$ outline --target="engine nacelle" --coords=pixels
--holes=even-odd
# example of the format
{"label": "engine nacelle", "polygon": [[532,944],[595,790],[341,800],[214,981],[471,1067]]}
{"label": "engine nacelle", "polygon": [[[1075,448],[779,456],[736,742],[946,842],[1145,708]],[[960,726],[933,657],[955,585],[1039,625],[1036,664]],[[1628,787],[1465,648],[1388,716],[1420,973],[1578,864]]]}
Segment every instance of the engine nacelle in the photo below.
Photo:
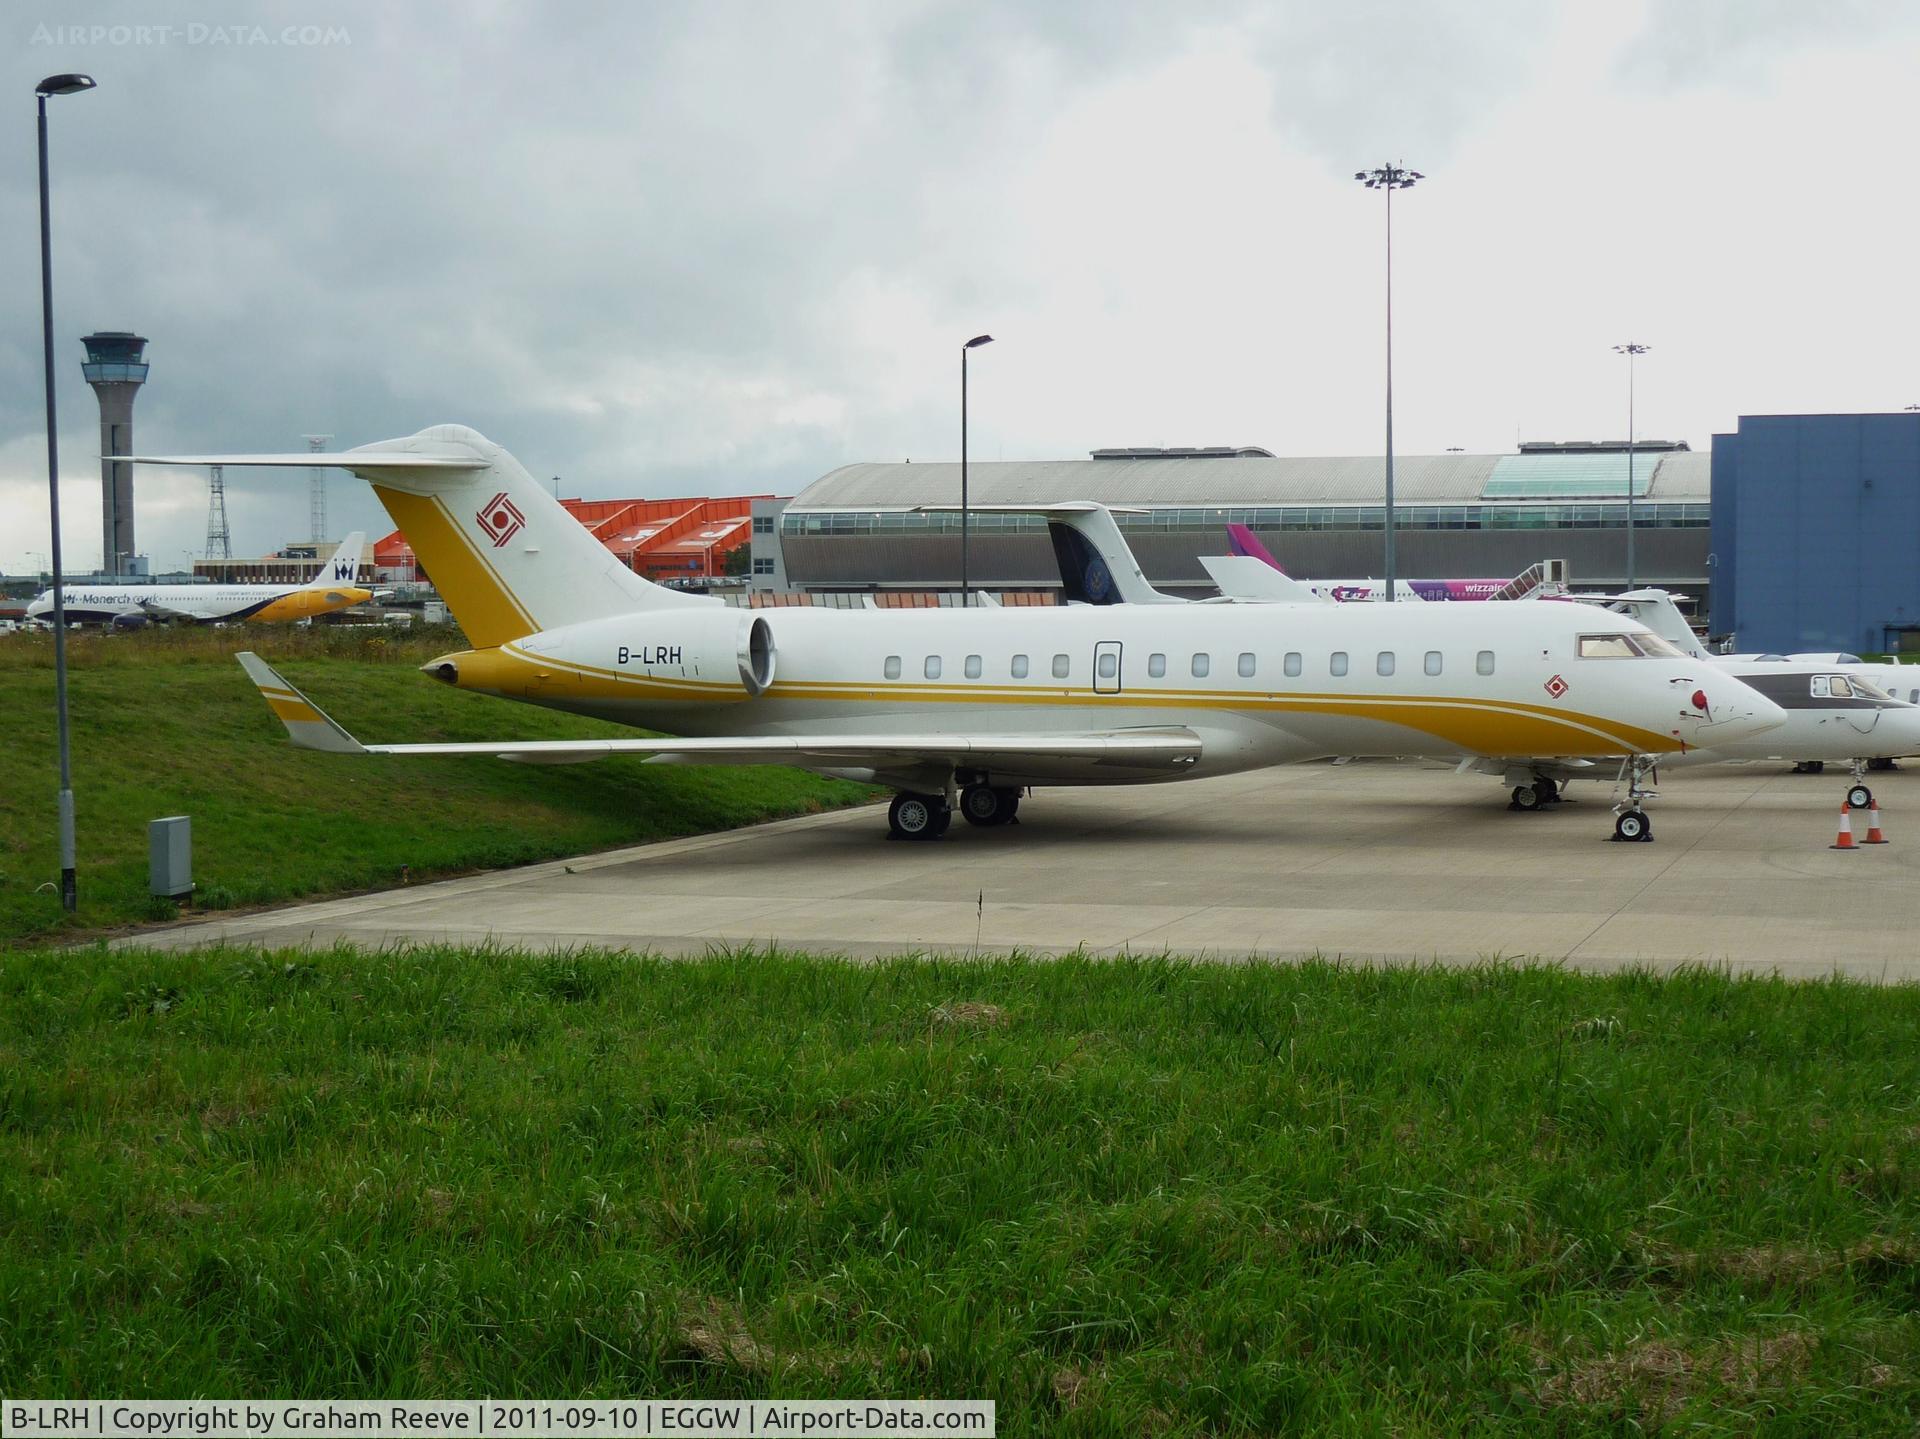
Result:
{"label": "engine nacelle", "polygon": [[422,667],[428,674],[461,688],[522,697],[724,702],[756,698],[774,682],[777,649],[766,617],[728,608],[702,606],[641,611],[544,631],[498,648],[444,656]]}
{"label": "engine nacelle", "polygon": [[129,631],[142,629],[149,624],[149,616],[143,613],[138,614],[124,613],[113,616],[110,627],[117,630]]}

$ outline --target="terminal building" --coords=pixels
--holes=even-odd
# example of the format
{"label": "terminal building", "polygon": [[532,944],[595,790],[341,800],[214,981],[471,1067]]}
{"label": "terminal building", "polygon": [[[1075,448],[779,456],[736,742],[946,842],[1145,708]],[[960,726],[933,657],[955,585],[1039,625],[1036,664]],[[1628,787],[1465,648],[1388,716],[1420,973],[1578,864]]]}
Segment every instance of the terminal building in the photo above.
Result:
{"label": "terminal building", "polygon": [[[1565,559],[1575,584],[1608,589],[1625,585],[1630,464],[1637,580],[1705,599],[1711,576],[1712,456],[1669,441],[1524,444],[1518,454],[1402,456],[1395,463],[1397,569],[1401,578],[1508,578],[1544,559]],[[1087,460],[974,463],[969,468],[969,503],[985,507],[1086,499],[1137,512],[1116,516],[1151,584],[1196,598],[1213,592],[1199,558],[1229,553],[1227,524],[1246,524],[1291,574],[1306,579],[1378,577],[1382,566],[1384,518],[1382,457],[1280,458],[1258,447],[1098,450]],[[755,588],[869,592],[958,585],[960,516],[922,512],[921,506],[958,504],[961,468],[955,463],[863,463],[832,470],[788,502],[756,505],[752,574]],[[985,589],[1059,589],[1060,578],[1044,521],[1034,516],[976,512],[969,519],[969,579]]]}

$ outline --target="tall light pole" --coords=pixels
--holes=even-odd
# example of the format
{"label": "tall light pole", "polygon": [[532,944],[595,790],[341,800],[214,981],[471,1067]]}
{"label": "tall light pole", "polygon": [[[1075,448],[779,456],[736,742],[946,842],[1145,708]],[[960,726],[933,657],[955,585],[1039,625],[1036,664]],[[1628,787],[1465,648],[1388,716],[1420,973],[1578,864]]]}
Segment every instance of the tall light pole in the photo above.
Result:
{"label": "tall light pole", "polygon": [[1387,599],[1391,603],[1395,587],[1393,545],[1393,191],[1412,190],[1415,181],[1428,178],[1417,170],[1411,170],[1399,165],[1382,165],[1378,169],[1355,171],[1353,177],[1370,190],[1385,190],[1387,195],[1387,526]]}
{"label": "tall light pole", "polygon": [[1631,342],[1613,347],[1615,351],[1628,357],[1629,383],[1629,419],[1628,436],[1626,558],[1626,578],[1629,591],[1636,587],[1635,534],[1635,484],[1634,362],[1636,357],[1649,351],[1650,345]]}
{"label": "tall light pole", "polygon": [[39,203],[43,315],[44,379],[51,524],[51,558],[56,670],[56,699],[60,788],[58,798],[62,906],[69,914],[77,910],[77,874],[66,676],[65,629],[54,368],[46,100],[49,96],[71,94],[95,88],[95,80],[83,74],[62,74],[46,78],[36,87],[38,122]]}
{"label": "tall light pole", "polygon": [[961,488],[961,607],[970,607],[969,558],[969,483],[967,393],[968,355],[971,350],[992,342],[993,336],[982,334],[971,339],[962,346],[961,425],[962,459]]}

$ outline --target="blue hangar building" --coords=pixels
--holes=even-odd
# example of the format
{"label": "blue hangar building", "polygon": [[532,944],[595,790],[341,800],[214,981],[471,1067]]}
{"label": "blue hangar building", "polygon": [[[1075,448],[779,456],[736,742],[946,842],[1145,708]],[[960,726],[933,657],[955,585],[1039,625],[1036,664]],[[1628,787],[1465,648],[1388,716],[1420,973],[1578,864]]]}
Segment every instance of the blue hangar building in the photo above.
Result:
{"label": "blue hangar building", "polygon": [[1711,455],[1710,632],[1732,636],[1741,651],[1892,651],[1908,637],[1920,645],[1920,413],[1740,416],[1735,433],[1714,435]]}

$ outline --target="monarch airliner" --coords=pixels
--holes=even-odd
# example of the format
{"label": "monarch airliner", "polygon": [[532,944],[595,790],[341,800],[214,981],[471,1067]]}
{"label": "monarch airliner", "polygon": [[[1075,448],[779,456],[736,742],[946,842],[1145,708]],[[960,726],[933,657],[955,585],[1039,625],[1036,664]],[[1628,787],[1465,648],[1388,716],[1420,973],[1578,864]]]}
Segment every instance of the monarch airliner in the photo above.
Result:
{"label": "monarch airliner", "polygon": [[[284,622],[310,618],[364,603],[378,593],[355,583],[365,534],[359,531],[347,537],[311,580],[301,584],[81,585],[63,587],[63,607],[67,622],[107,624],[123,628],[156,622]],[[25,611],[29,619],[51,622],[54,609],[51,589],[38,595]]]}
{"label": "monarch airliner", "polygon": [[[172,457],[138,462],[344,468],[367,480],[430,572],[473,646],[422,667],[448,685],[661,731],[671,738],[362,745],[253,654],[239,657],[298,746],[355,755],[469,755],[558,764],[628,754],[690,765],[780,763],[892,787],[889,827],[896,838],[938,838],[956,811],[976,826],[1004,824],[1033,787],[1169,782],[1335,756],[1431,756],[1462,760],[1544,755],[1622,759],[1638,774],[1658,756],[1760,732],[1781,721],[1780,709],[1727,673],[1685,657],[1634,620],[1565,604],[1385,606],[1138,605],[847,611],[799,608],[757,613],[650,585],[605,549],[503,449],[466,426],[440,426],[339,454]],[[1651,834],[1636,783],[1615,819],[1621,839]]]}

